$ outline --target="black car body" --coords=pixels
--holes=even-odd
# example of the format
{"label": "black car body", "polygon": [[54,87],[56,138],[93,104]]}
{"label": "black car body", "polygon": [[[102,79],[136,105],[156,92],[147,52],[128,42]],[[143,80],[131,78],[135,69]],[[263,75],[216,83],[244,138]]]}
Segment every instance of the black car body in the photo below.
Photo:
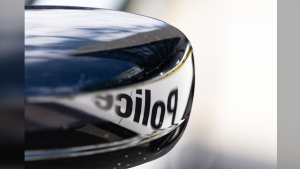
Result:
{"label": "black car body", "polygon": [[39,6],[26,7],[25,18],[25,126],[26,131],[25,140],[25,155],[26,167],[31,168],[129,168],[153,160],[167,153],[178,141],[183,133],[188,121],[192,105],[195,79],[192,47],[185,35],[175,28],[161,21],[147,17],[123,12],[101,9],[73,7]]}

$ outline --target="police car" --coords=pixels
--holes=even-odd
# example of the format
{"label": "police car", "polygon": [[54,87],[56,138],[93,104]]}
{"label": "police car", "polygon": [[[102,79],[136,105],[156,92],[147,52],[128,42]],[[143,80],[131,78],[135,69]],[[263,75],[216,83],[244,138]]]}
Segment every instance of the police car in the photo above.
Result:
{"label": "police car", "polygon": [[181,137],[187,124],[191,110],[193,99],[195,78],[192,46],[184,34],[174,27],[162,21],[139,15],[117,11],[103,9],[55,6],[27,6],[25,12],[25,137],[25,166],[29,168],[129,168],[156,159],[171,150]]}

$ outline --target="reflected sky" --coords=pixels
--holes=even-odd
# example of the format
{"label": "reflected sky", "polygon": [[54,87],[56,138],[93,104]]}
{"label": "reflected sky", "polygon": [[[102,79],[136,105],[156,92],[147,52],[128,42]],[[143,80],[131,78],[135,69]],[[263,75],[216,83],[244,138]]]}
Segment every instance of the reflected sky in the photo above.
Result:
{"label": "reflected sky", "polygon": [[[96,43],[94,42],[110,41],[143,32],[147,32],[167,26],[167,24],[157,20],[132,14],[107,10],[95,10],[91,11],[81,10],[65,10],[53,9],[51,10],[45,10],[37,12],[33,10],[26,11],[25,15],[26,19],[25,26],[25,62],[27,63],[39,61],[46,61],[48,56],[62,58],[62,56],[71,51],[85,45]],[[39,57],[38,61],[32,57]]]}
{"label": "reflected sky", "polygon": [[33,96],[39,94],[43,95],[68,94],[78,90],[84,86],[89,86],[97,82],[100,82],[117,75],[136,66],[136,64],[129,61],[117,59],[115,57],[111,57],[109,53],[102,53],[101,58],[92,56],[78,57],[70,57],[70,54],[84,46],[92,44],[98,44],[102,42],[108,42],[134,35],[152,31],[164,28],[168,26],[166,23],[150,18],[133,14],[108,10],[63,10],[59,9],[43,10],[36,9],[32,10],[26,10],[25,15],[25,90],[26,96]]}

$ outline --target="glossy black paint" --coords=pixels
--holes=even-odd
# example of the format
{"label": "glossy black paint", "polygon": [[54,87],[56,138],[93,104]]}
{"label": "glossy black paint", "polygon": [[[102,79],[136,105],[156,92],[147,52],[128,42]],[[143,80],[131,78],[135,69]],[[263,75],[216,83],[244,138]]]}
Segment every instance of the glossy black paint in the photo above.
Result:
{"label": "glossy black paint", "polygon": [[186,120],[177,130],[173,131],[167,135],[155,140],[148,143],[143,144],[139,146],[129,148],[116,151],[98,154],[86,156],[69,158],[56,159],[52,160],[32,161],[26,162],[25,165],[26,168],[35,169],[41,169],[39,168],[48,169],[64,169],[68,168],[77,169],[84,169],[88,168],[93,169],[111,169],[113,168],[118,169],[122,169],[132,167],[151,161],[160,157],[164,155],[172,149],[176,144],[179,140],[182,135],[187,124]]}
{"label": "glossy black paint", "polygon": [[[166,72],[172,69],[182,57],[189,41],[179,30],[161,21],[138,15],[102,9],[72,7],[37,6],[33,7],[26,7],[25,52],[25,108],[28,115],[34,118],[26,118],[25,131],[26,129],[25,149],[29,150],[61,148],[112,142],[134,137],[138,134],[105,120],[97,118],[80,111],[54,103],[26,103],[28,98],[52,96],[63,96],[71,94],[80,94],[127,86],[144,82],[159,76],[161,72]],[[153,160],[165,154],[178,142],[184,131],[188,121],[192,105],[194,90],[194,78],[192,85],[188,102],[183,118],[185,121],[172,132],[156,140],[137,146],[115,151],[79,157],[32,161],[25,162],[26,168],[42,168],[46,169],[73,168],[77,169],[90,168],[129,168]],[[43,126],[29,119],[35,119],[37,113],[42,110],[51,111],[51,118],[42,120],[49,121],[56,121],[59,125],[55,127]],[[98,134],[97,136],[88,134],[91,129],[86,125],[91,125]],[[68,124],[68,129],[63,129],[60,124]],[[105,137],[108,132],[113,136],[109,139]]]}
{"label": "glossy black paint", "polygon": [[[188,42],[185,36],[175,28],[161,21],[132,14],[101,9],[85,10],[81,8],[74,10],[70,7],[63,11],[64,7],[26,7],[25,40],[25,93],[26,97],[42,96],[49,96],[82,93],[124,86],[131,84],[142,82],[159,75],[158,73],[166,70],[161,69],[171,69],[180,57]],[[126,71],[131,72],[124,75]]]}

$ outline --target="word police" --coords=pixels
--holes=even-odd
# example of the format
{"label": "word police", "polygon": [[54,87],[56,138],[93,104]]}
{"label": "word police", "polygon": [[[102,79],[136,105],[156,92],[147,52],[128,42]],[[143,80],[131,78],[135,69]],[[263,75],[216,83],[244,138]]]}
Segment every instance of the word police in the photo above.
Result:
{"label": "word police", "polygon": [[[113,108],[117,115],[123,118],[129,118],[132,114],[134,108],[134,114],[133,121],[139,124],[141,115],[142,107],[142,101],[143,99],[138,96],[143,96],[143,89],[136,89],[136,97],[135,99],[130,96],[126,94],[121,93],[116,96],[116,100],[121,101],[126,103],[126,107],[122,112],[121,106],[117,104],[113,106],[113,95],[100,96],[100,95],[96,96],[95,103],[97,107],[105,111],[109,110]],[[166,105],[163,101],[159,100],[154,103],[152,108],[150,124],[155,129],[159,129],[163,124],[164,119],[166,111],[172,115],[172,124],[174,124],[176,115],[178,95],[178,89],[170,90],[168,97]],[[150,113],[151,101],[151,91],[146,89],[144,92],[144,113],[142,121],[142,125],[147,126]],[[160,114],[157,118],[158,111],[160,107]],[[133,101],[135,101],[135,106],[133,109]],[[156,122],[158,117],[158,125]]]}

